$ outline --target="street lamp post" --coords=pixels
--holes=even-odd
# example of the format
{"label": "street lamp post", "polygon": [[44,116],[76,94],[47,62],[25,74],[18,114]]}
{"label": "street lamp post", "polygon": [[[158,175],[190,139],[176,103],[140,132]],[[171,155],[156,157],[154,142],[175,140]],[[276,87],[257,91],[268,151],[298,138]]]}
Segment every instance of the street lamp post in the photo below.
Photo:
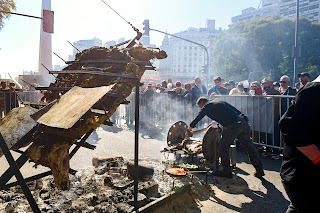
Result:
{"label": "street lamp post", "polygon": [[295,38],[294,55],[294,71],[293,82],[293,86],[295,85],[296,81],[297,72],[298,68],[298,50],[299,52],[298,43],[298,32],[299,28],[298,30],[299,22],[299,0],[297,0],[296,11],[296,19],[295,34]]}

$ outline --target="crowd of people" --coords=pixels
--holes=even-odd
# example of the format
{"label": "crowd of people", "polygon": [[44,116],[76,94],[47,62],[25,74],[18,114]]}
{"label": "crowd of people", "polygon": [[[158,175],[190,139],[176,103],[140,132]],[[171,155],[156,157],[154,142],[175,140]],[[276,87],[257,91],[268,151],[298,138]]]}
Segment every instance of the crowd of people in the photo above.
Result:
{"label": "crowd of people", "polygon": [[[259,81],[247,82],[236,82],[232,80],[226,82],[224,79],[219,76],[215,76],[213,79],[213,85],[204,86],[202,79],[200,77],[196,77],[192,82],[184,84],[180,81],[173,82],[172,79],[165,80],[160,83],[155,84],[149,83],[140,87],[140,93],[145,99],[153,98],[155,94],[163,93],[167,93],[171,95],[170,97],[179,97],[184,99],[194,107],[199,97],[205,96],[211,99],[218,95],[233,95],[264,96],[266,95],[271,96],[277,95],[274,100],[274,134],[253,131],[254,140],[277,147],[281,147],[280,136],[280,132],[278,124],[280,117],[284,114],[293,98],[277,98],[277,96],[294,96],[301,86],[311,81],[309,73],[303,72],[298,75],[299,79],[299,83],[295,84],[295,87],[291,87],[291,80],[289,76],[285,75],[281,76],[278,82],[274,81],[270,78],[263,78],[260,83]],[[256,146],[263,157],[270,157],[275,160],[280,159],[281,150],[267,146]],[[144,104],[145,107],[148,104]]]}
{"label": "crowd of people", "polygon": [[296,83],[294,88],[290,86],[291,81],[288,75],[283,75],[279,80],[279,82],[275,81],[270,78],[264,78],[261,82],[255,81],[251,82],[249,86],[246,87],[243,82],[236,82],[232,80],[227,82],[219,76],[215,76],[213,79],[213,85],[208,84],[207,88],[202,82],[201,77],[196,77],[192,82],[183,84],[180,80],[173,83],[172,79],[165,80],[160,83],[155,84],[149,83],[145,86],[141,86],[140,91],[142,94],[147,93],[153,94],[154,93],[174,93],[181,96],[186,97],[192,97],[193,100],[197,100],[197,98],[204,95],[210,97],[217,95],[295,95],[301,86],[311,81],[309,73],[305,72],[298,75],[299,79],[299,83]]}

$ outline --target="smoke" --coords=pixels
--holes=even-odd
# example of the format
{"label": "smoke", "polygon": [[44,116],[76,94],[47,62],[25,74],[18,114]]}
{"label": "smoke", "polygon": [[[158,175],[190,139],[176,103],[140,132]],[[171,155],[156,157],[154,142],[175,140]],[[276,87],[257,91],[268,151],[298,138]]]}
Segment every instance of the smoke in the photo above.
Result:
{"label": "smoke", "polygon": [[[249,38],[247,34],[243,28],[239,27],[233,27],[228,30],[217,37],[215,42],[213,45],[214,50],[213,51],[212,65],[212,69],[215,75],[219,75],[226,80],[242,81],[243,80],[249,79],[249,73],[262,72],[264,71],[259,60],[259,56],[253,40]],[[256,80],[261,80],[259,79],[253,79]]]}
{"label": "smoke", "polygon": [[[164,93],[156,94],[147,97],[142,95],[140,97],[140,106],[139,110],[140,124],[140,129],[142,132],[145,131],[154,132],[161,136],[160,140],[166,140],[167,135],[170,128],[174,123],[178,121],[182,121],[189,125],[191,121],[195,118],[199,111],[199,109],[190,99],[168,92],[170,93]],[[112,118],[116,120],[119,119],[125,120],[126,124],[134,124],[135,116],[135,94],[133,93],[126,99],[131,102],[129,105],[121,106],[117,109],[116,117]],[[203,119],[202,123],[198,124],[198,128],[202,128],[205,123],[211,122],[210,119]]]}

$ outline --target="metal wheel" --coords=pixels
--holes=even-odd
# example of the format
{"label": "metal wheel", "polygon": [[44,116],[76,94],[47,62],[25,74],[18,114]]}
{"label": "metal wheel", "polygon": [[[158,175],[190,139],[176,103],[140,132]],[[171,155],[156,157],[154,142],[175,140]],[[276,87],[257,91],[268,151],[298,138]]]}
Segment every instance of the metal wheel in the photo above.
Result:
{"label": "metal wheel", "polygon": [[215,166],[216,167],[218,166],[219,158],[218,144],[221,138],[221,133],[219,129],[219,128],[210,127],[206,132],[203,138],[202,147],[204,158],[209,162],[213,163]]}
{"label": "metal wheel", "polygon": [[187,126],[188,127],[186,123],[182,121],[177,121],[177,122],[173,124],[170,128],[168,132],[167,139],[167,145],[170,146],[176,145],[182,142],[185,137],[185,134],[187,130]]}

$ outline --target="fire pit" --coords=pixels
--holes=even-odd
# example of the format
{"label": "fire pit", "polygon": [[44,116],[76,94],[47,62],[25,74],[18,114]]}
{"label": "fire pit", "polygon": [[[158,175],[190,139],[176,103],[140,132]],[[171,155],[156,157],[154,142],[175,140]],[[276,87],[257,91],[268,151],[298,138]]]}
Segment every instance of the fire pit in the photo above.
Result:
{"label": "fire pit", "polygon": [[[80,170],[74,175],[70,175],[71,184],[69,191],[65,191],[57,190],[52,175],[35,181],[29,182],[28,185],[39,206],[41,212],[77,212],[81,211],[90,212],[132,212],[134,208],[133,197],[133,182],[128,176],[128,172],[127,165],[131,162],[119,157],[114,158],[93,159],[94,168],[89,170],[87,169]],[[180,193],[176,194],[176,190],[181,191],[182,189],[187,192],[191,189],[187,187],[191,184],[198,185],[205,185],[206,174],[199,174],[191,173],[182,177],[175,177],[170,175],[165,172],[166,168],[170,166],[175,165],[173,161],[168,160],[166,161],[141,161],[141,164],[145,164],[154,169],[153,175],[148,178],[140,179],[138,186],[138,207],[141,209],[151,209],[156,207],[161,209],[165,202],[172,201],[173,197],[178,198]],[[9,212],[12,210],[23,212],[33,212],[24,196],[20,186],[16,186],[7,191],[0,191],[0,212]],[[209,176],[210,182],[215,182],[214,178]]]}

